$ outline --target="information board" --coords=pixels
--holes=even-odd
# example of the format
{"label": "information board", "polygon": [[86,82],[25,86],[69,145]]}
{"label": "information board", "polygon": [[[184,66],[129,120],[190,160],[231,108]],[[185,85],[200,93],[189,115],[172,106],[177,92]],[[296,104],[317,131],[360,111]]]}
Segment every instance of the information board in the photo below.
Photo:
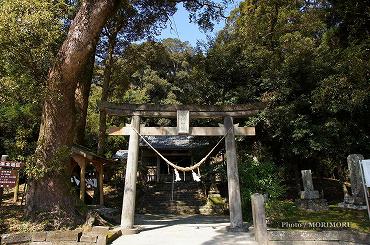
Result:
{"label": "information board", "polygon": [[18,171],[16,170],[9,170],[1,169],[0,172],[0,187],[7,188],[12,188],[16,186],[17,175]]}
{"label": "information board", "polygon": [[365,180],[366,186],[369,187],[370,187],[370,160],[362,160],[361,163],[363,168],[363,172]]}

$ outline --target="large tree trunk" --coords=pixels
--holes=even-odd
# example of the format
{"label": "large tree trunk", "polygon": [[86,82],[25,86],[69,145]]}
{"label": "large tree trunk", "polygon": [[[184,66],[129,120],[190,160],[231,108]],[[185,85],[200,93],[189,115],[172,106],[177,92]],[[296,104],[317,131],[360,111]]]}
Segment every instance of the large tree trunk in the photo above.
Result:
{"label": "large tree trunk", "polygon": [[82,2],[81,6],[71,26],[66,39],[60,49],[55,62],[48,74],[47,89],[43,109],[42,120],[36,154],[35,168],[31,177],[30,186],[27,196],[27,211],[32,213],[36,211],[67,213],[74,217],[74,202],[69,187],[69,182],[67,176],[67,170],[69,166],[69,156],[63,149],[69,149],[73,142],[75,129],[75,93],[78,80],[81,76],[89,58],[94,51],[101,31],[108,17],[115,13],[115,7],[118,1],[114,0],[87,0]]}
{"label": "large tree trunk", "polygon": [[[116,30],[113,34],[109,36],[108,47],[108,54],[105,63],[104,75],[103,80],[102,91],[101,102],[106,102],[108,99],[109,91],[109,87],[111,80],[112,74],[113,58],[114,50],[116,43],[116,39],[119,29],[118,31]],[[102,155],[105,153],[106,137],[106,119],[107,115],[105,110],[100,110],[99,119],[99,126],[98,145],[97,155]]]}
{"label": "large tree trunk", "polygon": [[75,144],[84,145],[85,137],[86,120],[87,116],[88,102],[92,79],[95,59],[95,49],[90,56],[82,75],[78,82],[76,92],[75,94],[77,115],[76,126],[75,141],[74,139]]}

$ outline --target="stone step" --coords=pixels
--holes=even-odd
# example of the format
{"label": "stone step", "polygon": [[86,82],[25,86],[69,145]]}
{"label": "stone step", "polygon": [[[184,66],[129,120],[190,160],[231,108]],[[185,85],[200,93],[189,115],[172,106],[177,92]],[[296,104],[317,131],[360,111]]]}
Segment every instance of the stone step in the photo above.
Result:
{"label": "stone step", "polygon": [[[183,194],[195,194],[202,195],[205,194],[201,191],[196,189],[197,190],[191,190],[193,189],[187,190],[175,190],[177,189],[173,190],[174,193]],[[149,190],[145,192],[148,194],[171,194],[172,192],[172,190],[166,190],[157,189],[153,190]]]}
{"label": "stone step", "polygon": [[158,203],[174,201],[182,202],[186,203],[193,202],[205,202],[206,200],[207,199],[193,197],[189,198],[182,198],[174,197],[172,201],[171,198],[172,197],[164,198],[147,197],[142,200],[144,200],[149,203],[154,203],[152,202]]}
{"label": "stone step", "polygon": [[[194,185],[189,185],[186,184],[182,185],[174,185],[174,189],[197,189],[201,187],[202,186]],[[168,190],[172,190],[172,185],[170,184],[168,185],[156,185],[150,186],[148,187],[149,191],[151,189],[159,189]]]}
{"label": "stone step", "polygon": [[[175,189],[173,193],[177,195],[204,195],[204,193],[203,192],[193,191],[177,191]],[[147,191],[146,194],[149,195],[172,195],[172,191],[167,191],[157,190],[155,191]]]}
{"label": "stone step", "polygon": [[173,206],[175,207],[160,208],[162,207],[146,207],[140,210],[141,212],[148,213],[157,214],[161,213],[178,214],[198,214],[200,213],[199,208],[198,206],[187,206],[179,207]]}
{"label": "stone step", "polygon": [[150,204],[142,205],[143,207],[141,208],[153,208],[158,207],[162,208],[175,207],[203,207],[202,203],[193,203],[181,204],[175,205],[167,204],[169,205],[163,204],[158,204],[152,203]]}
{"label": "stone step", "polygon": [[175,199],[175,197],[180,198],[200,198],[200,199],[204,198],[204,195],[194,194],[182,194],[184,193],[177,194],[175,192],[172,196],[172,194],[163,195],[165,194],[147,194],[149,193],[145,194],[145,196],[147,196],[152,197],[157,199],[161,198],[165,198],[173,196]]}
{"label": "stone step", "polygon": [[173,198],[170,196],[157,196],[147,195],[143,198],[149,201],[160,200],[169,200],[173,199],[175,201],[179,201],[196,200],[205,200],[206,198],[194,195],[195,196],[178,196],[174,195]]}
{"label": "stone step", "polygon": [[206,200],[192,199],[187,199],[183,200],[179,199],[170,200],[172,199],[158,200],[152,200],[144,199],[142,203],[144,204],[144,203],[149,205],[150,204],[156,204],[173,205],[187,205],[193,203],[198,205],[199,204],[207,203],[206,202]]}
{"label": "stone step", "polygon": [[[182,214],[199,214],[199,208],[207,203],[205,198],[200,184],[195,182],[178,182],[174,184],[174,188],[172,188],[172,182],[169,183],[158,183],[154,184],[147,189],[144,194],[139,210],[146,213],[159,213]],[[172,197],[175,200],[171,201]]]}

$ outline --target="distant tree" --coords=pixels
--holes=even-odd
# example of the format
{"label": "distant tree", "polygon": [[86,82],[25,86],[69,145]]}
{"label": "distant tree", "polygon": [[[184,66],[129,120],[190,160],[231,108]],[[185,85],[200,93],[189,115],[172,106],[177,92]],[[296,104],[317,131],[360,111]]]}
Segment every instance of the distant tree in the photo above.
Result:
{"label": "distant tree", "polygon": [[171,104],[175,104],[180,103],[179,98],[184,97],[181,90],[188,82],[188,78],[192,68],[190,62],[194,52],[191,46],[186,42],[182,42],[177,39],[166,39],[161,42],[149,41],[139,44],[133,44],[128,47],[123,54],[117,61],[116,73],[115,77],[123,79],[115,84],[116,88],[111,99],[122,102],[148,103]]}
{"label": "distant tree", "polygon": [[364,1],[357,1],[346,4],[340,1],[276,1],[272,0],[254,1],[247,0],[241,3],[230,19],[225,29],[221,31],[214,44],[208,52],[205,67],[207,76],[218,92],[218,103],[242,103],[259,100],[267,102],[268,106],[258,120],[259,133],[257,137],[265,153],[270,153],[274,161],[294,170],[301,168],[315,168],[325,175],[344,178],[346,156],[352,152],[369,152],[369,114],[369,51],[368,19],[369,11]]}
{"label": "distant tree", "polygon": [[66,34],[66,24],[62,21],[69,18],[73,12],[73,6],[65,4],[65,1],[44,1],[34,0],[16,1],[6,0],[0,2],[0,89],[0,152],[9,154],[11,159],[19,159],[23,160],[34,152],[36,145],[37,137],[39,129],[45,83],[49,67],[53,60]]}
{"label": "distant tree", "polygon": [[[156,6],[147,6],[139,10],[133,5],[126,3],[126,6],[120,8],[116,15],[112,16],[104,28],[98,46],[97,55],[102,58],[102,62],[99,62],[97,76],[98,83],[102,88],[101,103],[108,101],[108,98],[110,93],[112,80],[112,70],[114,68],[117,58],[129,44],[129,43],[143,39],[156,33],[161,26],[163,26],[168,17],[175,9],[173,5],[166,7],[160,5]],[[98,147],[97,151],[99,155],[103,155],[105,150],[107,117],[105,111],[101,109],[99,116],[99,126]],[[151,11],[148,11],[147,7],[151,7]]]}

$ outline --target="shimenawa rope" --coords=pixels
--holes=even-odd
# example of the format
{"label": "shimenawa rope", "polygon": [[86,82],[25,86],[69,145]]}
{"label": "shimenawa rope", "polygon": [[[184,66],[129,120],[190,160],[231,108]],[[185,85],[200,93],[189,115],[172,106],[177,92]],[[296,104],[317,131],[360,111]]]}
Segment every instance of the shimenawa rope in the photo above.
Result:
{"label": "shimenawa rope", "polygon": [[211,154],[222,141],[230,131],[233,128],[231,127],[210,151],[208,154],[197,163],[195,165],[188,167],[182,167],[175,164],[170,161],[166,158],[151,145],[137,130],[133,127],[132,128],[143,140],[148,146],[164,160],[167,164],[171,166],[175,169],[179,171],[185,172],[189,171],[193,171],[195,169],[199,168],[201,164],[205,162],[205,161]]}

